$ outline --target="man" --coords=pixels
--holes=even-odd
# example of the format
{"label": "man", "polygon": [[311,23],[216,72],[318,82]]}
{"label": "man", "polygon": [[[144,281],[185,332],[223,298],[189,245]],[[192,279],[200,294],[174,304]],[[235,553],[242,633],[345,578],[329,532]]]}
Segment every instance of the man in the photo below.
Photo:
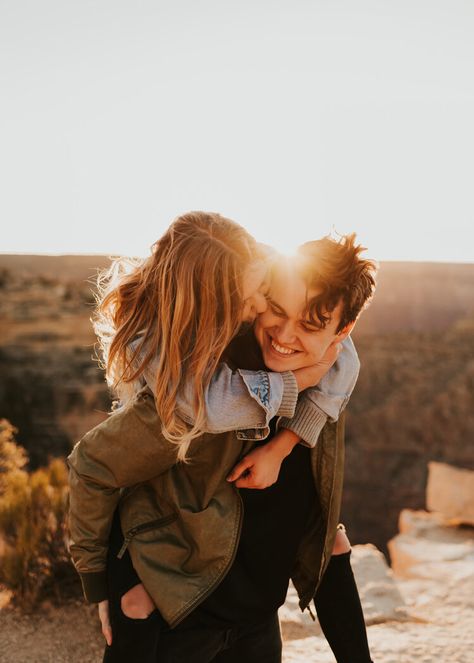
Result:
{"label": "man", "polygon": [[[162,628],[158,644],[158,661],[252,661],[279,661],[282,651],[276,610],[284,601],[290,576],[298,591],[302,610],[314,597],[320,620],[339,663],[370,661],[358,598],[350,568],[348,542],[343,539],[341,555],[333,555],[342,489],[343,455],[342,423],[325,425],[315,449],[296,444],[317,425],[308,419],[297,431],[284,419],[279,426],[288,426],[284,463],[273,463],[268,489],[259,491],[249,490],[256,480],[254,470],[260,455],[270,453],[272,441],[264,445],[243,443],[241,452],[250,451],[230,476],[240,490],[240,502],[223,482],[238,453],[234,439],[211,436],[194,446],[191,467],[175,466],[170,450],[160,441],[160,463],[151,455],[133,458],[128,468],[108,467],[105,480],[97,437],[106,442],[103,429],[88,438],[68,459],[80,487],[78,497],[92,506],[95,498],[108,485],[133,485],[135,462],[142,472],[147,459],[160,509],[168,505],[152,538],[137,535],[131,548],[133,563],[157,604]],[[237,366],[287,371],[316,363],[332,345],[348,335],[374,288],[374,263],[362,260],[352,235],[337,242],[328,238],[302,246],[295,261],[275,268],[271,286],[269,308],[257,321],[254,339],[238,339],[229,352]],[[142,448],[157,446],[160,428],[147,394],[131,409],[137,423],[125,430],[122,418],[108,423],[120,427],[127,438],[135,432],[139,423]],[[334,613],[333,595],[324,588],[332,578],[332,587],[349,597],[350,622],[358,621],[358,632],[352,634],[343,616]],[[122,506],[122,526],[130,514],[133,497]],[[331,572],[334,558],[338,558],[339,573]],[[128,530],[128,541],[135,535],[136,527]],[[76,526],[75,538],[80,540],[82,533]],[[341,621],[343,628],[329,633]],[[219,508],[209,509],[214,500]],[[153,432],[148,441],[147,428]],[[201,518],[200,530],[195,524]]]}
{"label": "man", "polygon": [[[318,501],[309,467],[310,450],[295,445],[310,434],[317,423],[311,420],[295,427],[290,420],[282,419],[279,425],[288,429],[288,459],[279,479],[280,466],[272,453],[272,441],[260,445],[241,460],[228,477],[241,489],[247,516],[234,565],[214,594],[198,610],[204,611],[210,604],[216,614],[223,614],[223,606],[232,606],[228,614],[240,619],[255,604],[262,614],[265,607],[275,611],[284,601],[298,545],[302,538],[310,512],[309,505]],[[255,351],[267,369],[279,372],[298,369],[316,363],[336,340],[340,342],[353,330],[362,302],[366,303],[374,290],[373,264],[358,259],[358,251],[351,236],[339,244],[326,240],[304,244],[295,258],[277,264],[272,274],[267,310],[258,316],[254,331],[258,347]],[[315,604],[322,627],[339,663],[370,661],[361,607],[350,564],[350,543],[345,534],[339,530],[332,556],[315,597]],[[262,482],[263,474],[271,488],[265,492],[247,490]],[[275,626],[275,650],[278,646],[279,636]],[[253,471],[262,457],[268,462],[258,464],[258,472]],[[269,550],[277,550],[279,555],[269,556]],[[238,361],[238,351],[235,347],[234,358]]]}

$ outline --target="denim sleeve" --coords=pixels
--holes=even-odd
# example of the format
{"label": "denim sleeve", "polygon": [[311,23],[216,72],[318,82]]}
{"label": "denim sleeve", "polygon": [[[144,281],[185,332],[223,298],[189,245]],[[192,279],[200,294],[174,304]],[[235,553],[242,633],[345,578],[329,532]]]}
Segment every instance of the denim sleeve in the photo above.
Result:
{"label": "denim sleeve", "polygon": [[335,422],[347,404],[357,381],[360,368],[360,362],[353,342],[349,335],[342,343],[342,349],[334,365],[316,386],[306,390],[302,394],[298,402],[295,413],[293,418],[281,417],[278,423],[278,428],[286,428],[295,432],[306,446],[314,447],[321,431],[327,420]]}
{"label": "denim sleeve", "polygon": [[[292,372],[280,373],[262,371],[232,370],[223,362],[218,367],[205,391],[206,417],[204,432],[217,433],[234,430],[238,430],[238,437],[245,439],[262,439],[269,435],[269,422],[275,416],[293,416],[298,396],[296,380]],[[188,380],[177,403],[180,416],[191,425],[194,419],[192,380]]]}
{"label": "denim sleeve", "polygon": [[[269,423],[274,416],[292,417],[295,411],[298,394],[296,379],[291,371],[282,373],[262,371],[251,371],[240,369],[232,370],[226,363],[220,363],[205,391],[206,415],[203,431],[214,434],[235,430],[240,439],[265,439],[270,432]],[[186,381],[182,393],[178,396],[177,405],[179,416],[190,425],[194,424],[193,385],[191,377]],[[159,358],[155,358],[148,365],[143,373],[144,379],[153,392],[155,387],[156,364]],[[136,341],[129,345],[132,352],[136,345]]]}

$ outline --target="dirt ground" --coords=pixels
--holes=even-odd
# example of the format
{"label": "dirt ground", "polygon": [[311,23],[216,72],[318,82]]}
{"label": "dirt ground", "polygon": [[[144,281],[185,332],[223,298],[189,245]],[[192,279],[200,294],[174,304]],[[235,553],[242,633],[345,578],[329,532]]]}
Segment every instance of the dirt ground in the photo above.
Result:
{"label": "dirt ground", "polygon": [[[415,611],[409,621],[401,622],[393,621],[368,626],[368,635],[374,663],[466,663],[472,663],[472,653],[474,649],[474,626],[472,609],[466,604],[467,594],[463,597],[436,596],[438,608],[434,611],[432,602],[423,603],[426,596],[420,584],[407,582],[402,591],[407,602]],[[76,660],[85,663],[101,663],[104,645],[95,606],[87,606],[79,600],[57,608],[45,605],[42,611],[28,616],[6,606],[0,612],[0,660],[4,663],[71,663]],[[312,623],[308,615],[303,623],[282,621],[282,628],[284,640],[284,663],[334,663],[334,658],[317,623]]]}
{"label": "dirt ground", "polygon": [[[467,533],[462,547],[453,552],[452,545],[448,551],[453,558],[449,561],[433,562],[421,566],[422,576],[396,576],[387,565],[384,556],[372,545],[354,546],[352,550],[352,564],[363,607],[373,663],[472,663],[474,647],[474,586],[473,582],[474,542]],[[86,604],[82,598],[71,600],[60,607],[45,603],[31,615],[12,607],[11,594],[0,587],[0,662],[8,663],[101,663],[105,645],[101,631],[96,606]],[[334,663],[334,658],[317,621],[312,621],[307,611],[303,614],[298,606],[298,597],[291,583],[286,602],[279,612],[284,644],[283,663]]]}
{"label": "dirt ground", "polygon": [[85,663],[97,663],[102,660],[103,642],[96,606],[87,606],[81,601],[73,601],[59,608],[44,605],[42,610],[30,615],[23,613],[17,609],[6,607],[0,611],[0,660],[4,663],[71,663],[76,660]]}

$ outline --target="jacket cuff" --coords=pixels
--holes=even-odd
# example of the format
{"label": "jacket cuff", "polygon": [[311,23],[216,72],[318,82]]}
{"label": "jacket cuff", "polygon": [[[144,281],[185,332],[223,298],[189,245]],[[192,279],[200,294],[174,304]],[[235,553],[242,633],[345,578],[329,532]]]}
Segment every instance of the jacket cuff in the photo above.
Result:
{"label": "jacket cuff", "polygon": [[98,603],[108,598],[107,573],[105,569],[104,571],[79,573],[85,599],[90,603]]}
{"label": "jacket cuff", "polygon": [[290,418],[294,416],[296,406],[298,398],[298,387],[295,376],[292,371],[287,371],[280,374],[283,381],[283,391],[281,403],[276,415]]}
{"label": "jacket cuff", "polygon": [[308,403],[303,399],[298,402],[295,415],[293,418],[281,417],[278,423],[278,429],[285,428],[292,431],[300,437],[303,444],[311,448],[315,447],[320,434],[328,418],[325,413],[312,403]]}

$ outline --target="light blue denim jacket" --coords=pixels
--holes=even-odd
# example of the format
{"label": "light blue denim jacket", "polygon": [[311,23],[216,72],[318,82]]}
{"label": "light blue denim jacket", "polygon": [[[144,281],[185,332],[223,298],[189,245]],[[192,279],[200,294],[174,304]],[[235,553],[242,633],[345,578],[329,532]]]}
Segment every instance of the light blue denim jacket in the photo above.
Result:
{"label": "light blue denim jacket", "polygon": [[[342,349],[335,363],[317,386],[307,389],[298,396],[296,380],[291,370],[283,373],[239,369],[233,370],[225,363],[220,363],[205,392],[206,411],[207,415],[203,431],[214,434],[235,430],[238,438],[248,440],[265,439],[270,433],[269,422],[275,416],[279,416],[278,427],[290,429],[298,435],[306,446],[314,447],[326,420],[336,421],[348,402],[357,380],[360,364],[356,350],[351,338],[347,337],[342,343]],[[185,385],[184,393],[178,398],[177,405],[180,417],[189,424],[194,424],[193,388],[191,378]],[[157,359],[150,361],[140,381],[154,391]],[[129,346],[133,353],[138,343],[138,337]]]}

